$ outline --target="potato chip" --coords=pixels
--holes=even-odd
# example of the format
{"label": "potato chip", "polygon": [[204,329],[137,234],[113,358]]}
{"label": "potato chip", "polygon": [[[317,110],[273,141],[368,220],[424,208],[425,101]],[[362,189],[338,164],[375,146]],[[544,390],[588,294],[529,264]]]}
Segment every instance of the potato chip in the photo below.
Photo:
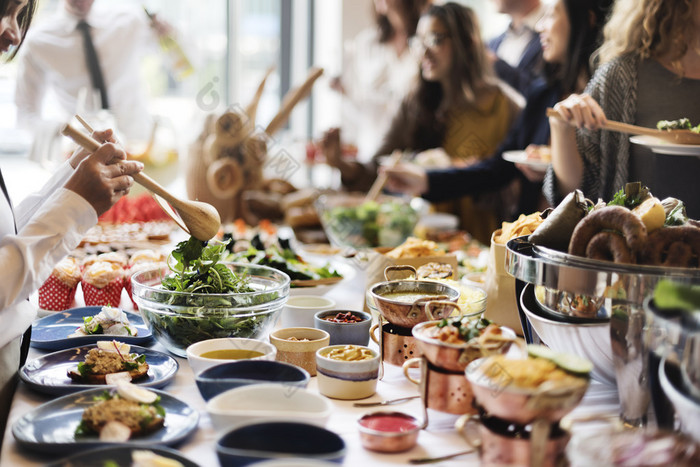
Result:
{"label": "potato chip", "polygon": [[503,222],[501,232],[500,234],[494,236],[494,242],[500,244],[504,244],[508,241],[514,238],[526,235],[530,235],[543,221],[539,211],[528,215],[521,214],[517,220],[513,222]]}
{"label": "potato chip", "polygon": [[406,258],[415,258],[429,256],[435,256],[444,255],[445,251],[438,246],[435,242],[428,240],[423,240],[413,237],[409,237],[404,243],[386,253],[387,257],[395,259]]}

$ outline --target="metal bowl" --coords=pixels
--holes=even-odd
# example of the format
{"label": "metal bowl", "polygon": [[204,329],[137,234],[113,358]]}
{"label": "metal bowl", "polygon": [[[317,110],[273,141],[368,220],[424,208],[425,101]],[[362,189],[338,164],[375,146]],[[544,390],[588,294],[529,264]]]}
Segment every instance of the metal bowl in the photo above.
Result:
{"label": "metal bowl", "polygon": [[[410,415],[399,412],[393,412],[379,411],[366,414],[358,420],[358,426],[361,442],[364,448],[374,451],[391,453],[405,451],[413,448],[416,444],[419,433],[424,425],[418,419]],[[394,419],[395,423],[402,423],[404,426],[400,429],[391,429],[383,428],[377,423],[384,419],[389,418]]]}
{"label": "metal bowl", "polygon": [[521,388],[508,383],[508,375],[504,372],[497,374],[483,372],[483,367],[489,357],[472,361],[465,370],[466,377],[470,383],[477,403],[490,415],[524,425],[529,424],[537,420],[543,420],[554,423],[559,421],[576,407],[582,399],[589,385],[588,379],[580,378],[580,384],[559,388]]}
{"label": "metal bowl", "polygon": [[[377,283],[370,288],[370,294],[380,314],[390,322],[398,326],[410,328],[419,323],[434,319],[440,319],[448,316],[455,310],[460,311],[459,307],[456,303],[460,295],[459,290],[446,284],[433,281],[409,280],[396,280]],[[389,296],[402,294],[410,295],[426,295],[412,302],[398,300]]]}
{"label": "metal bowl", "polygon": [[[506,246],[506,270],[518,280],[560,291],[592,297],[606,297],[605,305],[610,313],[609,331],[610,335],[610,347],[605,349],[612,357],[621,405],[621,419],[631,425],[645,425],[650,398],[648,366],[646,360],[649,351],[644,341],[645,317],[643,302],[661,279],[670,279],[687,284],[696,284],[700,282],[700,268],[682,268],[621,264],[584,258],[533,245],[527,235],[510,240]],[[564,323],[569,318],[563,317]]]}
{"label": "metal bowl", "polygon": [[[420,323],[412,328],[412,333],[422,354],[430,363],[446,371],[463,372],[469,363],[475,359],[484,356],[472,349],[468,349],[466,342],[457,344],[444,342],[434,337],[436,327],[441,321],[436,320]],[[510,328],[501,327],[502,332],[515,340],[517,336]],[[506,343],[500,350],[501,353],[506,353],[512,344]]]}
{"label": "metal bowl", "polygon": [[528,321],[542,342],[554,350],[561,352],[574,354],[586,358],[592,362],[594,366],[591,377],[596,380],[612,386],[616,386],[615,370],[611,347],[609,320],[595,321],[573,322],[568,318],[549,313],[535,298],[533,285],[529,284],[524,288],[520,298],[522,309],[526,316]]}

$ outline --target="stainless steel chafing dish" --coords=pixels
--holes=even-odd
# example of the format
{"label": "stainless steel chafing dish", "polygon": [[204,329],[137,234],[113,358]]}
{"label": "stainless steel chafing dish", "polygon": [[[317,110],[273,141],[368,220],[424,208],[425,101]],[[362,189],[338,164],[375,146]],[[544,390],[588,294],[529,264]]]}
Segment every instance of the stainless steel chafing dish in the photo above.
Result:
{"label": "stainless steel chafing dish", "polygon": [[[683,283],[700,284],[700,268],[669,268],[611,263],[579,257],[532,244],[526,236],[508,241],[504,268],[519,281],[544,286],[549,289],[600,298],[610,312],[610,329],[611,347],[621,405],[621,418],[627,423],[634,425],[644,425],[650,398],[648,382],[648,355],[649,349],[645,341],[646,321],[644,307],[644,301],[661,279],[670,279]],[[524,328],[529,324],[521,311]]]}

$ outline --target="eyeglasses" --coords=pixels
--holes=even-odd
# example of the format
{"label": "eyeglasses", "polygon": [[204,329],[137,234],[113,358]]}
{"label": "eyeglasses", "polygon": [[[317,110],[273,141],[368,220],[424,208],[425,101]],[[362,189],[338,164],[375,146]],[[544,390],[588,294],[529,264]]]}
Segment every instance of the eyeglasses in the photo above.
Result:
{"label": "eyeglasses", "polygon": [[434,50],[440,46],[450,35],[443,33],[431,33],[423,37],[415,36],[410,39],[409,43],[409,47],[412,52],[418,55],[422,55],[427,50]]}

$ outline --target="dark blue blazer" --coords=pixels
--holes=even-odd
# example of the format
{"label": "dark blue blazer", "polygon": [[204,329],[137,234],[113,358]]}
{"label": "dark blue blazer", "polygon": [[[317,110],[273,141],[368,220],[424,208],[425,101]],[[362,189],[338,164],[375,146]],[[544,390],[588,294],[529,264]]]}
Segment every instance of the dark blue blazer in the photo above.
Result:
{"label": "dark blue blazer", "polygon": [[491,157],[469,167],[455,168],[428,171],[429,192],[423,195],[425,199],[434,202],[500,190],[516,178],[522,180],[522,192],[516,212],[529,214],[538,208],[542,184],[529,182],[513,163],[503,160],[502,155],[503,151],[524,149],[530,144],[549,145],[550,133],[549,121],[546,115],[546,109],[555,105],[563,97],[559,87],[547,84],[544,78],[538,78],[531,85],[525,95],[527,103],[502,144]]}
{"label": "dark blue blazer", "polygon": [[[503,60],[499,59],[495,62],[494,67],[498,77],[523,94],[527,92],[532,82],[541,75],[543,63],[541,46],[538,34],[534,34],[524,51],[519,63],[515,68],[511,66]],[[488,42],[488,47],[495,53],[498,48],[504,39],[506,32]]]}

